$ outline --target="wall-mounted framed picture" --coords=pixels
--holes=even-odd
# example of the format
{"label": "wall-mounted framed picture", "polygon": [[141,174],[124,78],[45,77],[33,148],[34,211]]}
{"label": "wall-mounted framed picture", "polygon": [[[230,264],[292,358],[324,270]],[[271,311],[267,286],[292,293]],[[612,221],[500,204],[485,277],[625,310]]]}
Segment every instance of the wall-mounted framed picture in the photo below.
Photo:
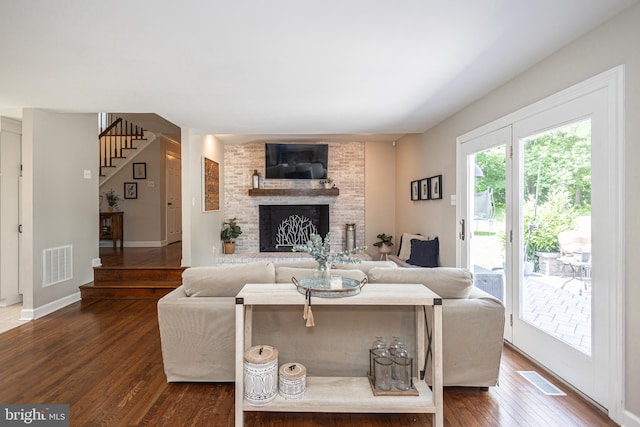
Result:
{"label": "wall-mounted framed picture", "polygon": [[442,199],[442,175],[439,175],[429,178],[430,184],[430,192],[429,197],[431,200]]}
{"label": "wall-mounted framed picture", "polygon": [[419,196],[420,200],[429,200],[429,191],[430,187],[429,178],[424,178],[426,179],[421,179],[419,182],[419,189],[420,193]]}
{"label": "wall-mounted framed picture", "polygon": [[414,201],[419,200],[419,181],[417,180],[411,182],[411,200]]}
{"label": "wall-mounted framed picture", "polygon": [[202,206],[203,212],[216,211],[220,209],[219,196],[219,164],[216,162],[203,156],[202,159],[202,189],[203,193],[202,198]]}
{"label": "wall-mounted framed picture", "polygon": [[133,179],[146,179],[146,163],[133,163]]}
{"label": "wall-mounted framed picture", "polygon": [[124,185],[124,198],[127,199],[137,199],[137,183],[133,182],[125,182]]}

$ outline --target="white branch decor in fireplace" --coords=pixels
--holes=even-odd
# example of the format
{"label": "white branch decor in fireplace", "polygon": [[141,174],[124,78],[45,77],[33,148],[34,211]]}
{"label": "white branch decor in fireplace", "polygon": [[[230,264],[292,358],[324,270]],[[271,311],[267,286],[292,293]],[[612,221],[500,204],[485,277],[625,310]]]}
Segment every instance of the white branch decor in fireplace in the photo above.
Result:
{"label": "white branch decor in fireplace", "polygon": [[276,233],[276,247],[291,247],[304,244],[309,241],[311,234],[317,234],[317,227],[312,222],[312,220],[306,217],[298,215],[290,215],[278,225]]}

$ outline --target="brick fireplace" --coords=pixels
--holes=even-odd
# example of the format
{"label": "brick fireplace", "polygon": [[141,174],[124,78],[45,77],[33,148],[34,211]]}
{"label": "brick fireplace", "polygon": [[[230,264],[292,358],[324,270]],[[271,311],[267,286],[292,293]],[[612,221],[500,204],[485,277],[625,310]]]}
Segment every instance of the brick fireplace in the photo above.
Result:
{"label": "brick fireplace", "polygon": [[260,232],[260,206],[273,205],[278,206],[324,205],[328,207],[329,214],[328,227],[332,237],[332,245],[337,250],[344,247],[346,239],[345,224],[350,223],[356,224],[356,245],[364,245],[365,221],[365,208],[364,189],[365,177],[364,142],[329,143],[329,158],[328,166],[329,174],[340,191],[338,196],[324,195],[280,196],[249,196],[249,190],[252,186],[251,177],[254,170],[258,170],[261,177],[261,188],[270,189],[311,189],[320,187],[317,180],[300,180],[282,179],[264,180],[265,142],[224,146],[224,199],[223,214],[224,218],[236,217],[243,231],[236,244],[236,253],[243,254],[257,253],[261,251]]}

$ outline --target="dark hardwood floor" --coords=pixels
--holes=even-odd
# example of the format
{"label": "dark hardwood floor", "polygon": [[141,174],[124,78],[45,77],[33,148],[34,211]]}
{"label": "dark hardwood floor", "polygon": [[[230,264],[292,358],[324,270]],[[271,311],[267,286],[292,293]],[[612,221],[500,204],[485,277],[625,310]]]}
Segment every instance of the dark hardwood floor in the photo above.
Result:
{"label": "dark hardwood floor", "polygon": [[[232,426],[234,422],[234,388],[232,383],[167,383],[163,370],[155,299],[90,299],[70,305],[52,314],[0,334],[0,403],[46,404],[51,403],[70,404],[71,426]],[[568,396],[545,396],[518,374],[517,370],[542,370],[510,348],[505,347],[500,376],[500,386],[484,391],[478,389],[444,388],[444,417],[446,426],[614,426],[605,415],[562,385],[556,383]],[[431,416],[422,414],[288,414],[248,412],[245,416],[246,426],[431,426]],[[177,244],[161,248],[100,248],[103,265],[109,267],[174,267],[180,265],[181,246]]]}
{"label": "dark hardwood floor", "polygon": [[103,267],[180,267],[181,263],[182,249],[182,243],[178,242],[162,247],[144,248],[128,247],[122,248],[118,247],[114,248],[111,246],[99,248],[99,253]]}
{"label": "dark hardwood floor", "polygon": [[[155,300],[89,300],[73,304],[52,314],[0,334],[0,403],[64,403],[70,405],[72,426],[232,426],[234,418],[234,389],[231,383],[167,383],[163,370]],[[485,391],[476,389],[446,388],[444,394],[445,426],[604,426],[615,425],[603,414],[560,384],[555,384],[568,393],[564,397],[545,396],[517,374],[517,370],[541,370],[510,348],[505,347],[499,386]],[[431,416],[419,414],[289,414],[248,412],[245,417],[247,426],[431,426]]]}

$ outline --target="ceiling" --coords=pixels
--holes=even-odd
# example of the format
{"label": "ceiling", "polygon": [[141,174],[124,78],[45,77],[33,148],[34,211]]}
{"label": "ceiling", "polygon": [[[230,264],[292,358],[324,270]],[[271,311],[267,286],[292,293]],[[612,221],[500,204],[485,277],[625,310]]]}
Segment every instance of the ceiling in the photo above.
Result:
{"label": "ceiling", "polygon": [[632,4],[637,0],[398,0],[327,0],[319,1],[281,0],[196,0],[114,0],[101,2],[81,0],[0,1],[0,115],[20,116],[22,107],[31,107],[66,112],[99,112],[154,113],[178,126],[213,134],[228,143],[265,139],[326,139],[392,140],[406,133],[421,133]]}

